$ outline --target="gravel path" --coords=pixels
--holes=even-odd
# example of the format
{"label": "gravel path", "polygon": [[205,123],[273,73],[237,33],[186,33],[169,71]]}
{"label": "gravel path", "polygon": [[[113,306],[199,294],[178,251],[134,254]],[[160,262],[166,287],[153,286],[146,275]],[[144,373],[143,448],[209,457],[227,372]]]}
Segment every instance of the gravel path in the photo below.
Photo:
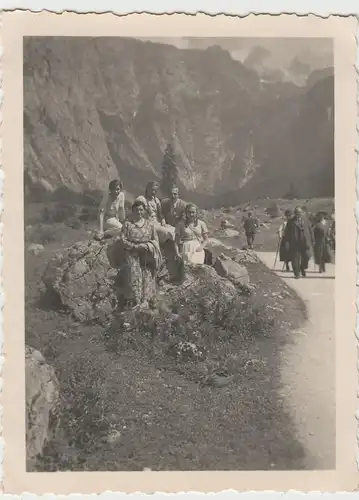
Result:
{"label": "gravel path", "polygon": [[[315,271],[312,260],[306,277],[298,280],[294,279],[293,273],[281,272],[282,264],[277,262],[275,272],[291,287],[298,293],[305,302],[308,310],[308,320],[299,331],[293,332],[293,338],[285,347],[282,352],[280,362],[281,366],[282,392],[286,408],[290,414],[295,424],[298,439],[304,447],[307,453],[307,469],[335,469],[335,370],[334,299],[334,265],[328,265],[326,274],[320,274]],[[273,269],[275,252],[258,252],[259,257],[269,268]]]}

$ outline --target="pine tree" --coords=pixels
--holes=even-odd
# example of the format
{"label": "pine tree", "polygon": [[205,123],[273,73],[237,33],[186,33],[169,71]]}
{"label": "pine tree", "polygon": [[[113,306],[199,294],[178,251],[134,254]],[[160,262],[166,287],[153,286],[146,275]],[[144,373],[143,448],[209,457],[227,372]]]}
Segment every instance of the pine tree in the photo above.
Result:
{"label": "pine tree", "polygon": [[164,195],[168,196],[170,195],[171,187],[176,184],[178,176],[178,171],[175,154],[172,144],[169,143],[166,148],[164,154],[162,165],[162,178],[161,189]]}
{"label": "pine tree", "polygon": [[284,197],[284,198],[291,200],[295,199],[299,197],[296,189],[294,184],[292,183],[291,182],[289,189],[289,190],[285,196]]}

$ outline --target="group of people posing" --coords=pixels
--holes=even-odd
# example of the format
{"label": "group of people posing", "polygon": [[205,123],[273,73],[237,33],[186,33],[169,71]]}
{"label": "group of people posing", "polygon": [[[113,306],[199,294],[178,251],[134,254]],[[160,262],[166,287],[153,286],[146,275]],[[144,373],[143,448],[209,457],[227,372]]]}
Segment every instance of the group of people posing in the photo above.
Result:
{"label": "group of people posing", "polygon": [[159,186],[157,182],[148,182],[144,195],[137,198],[132,205],[132,213],[126,216],[125,209],[125,200],[122,183],[118,180],[112,180],[100,206],[98,239],[109,237],[118,236],[124,250],[124,261],[121,267],[122,289],[125,303],[133,307],[144,304],[148,304],[155,299],[156,285],[156,276],[162,264],[162,255],[165,258],[171,281],[181,280],[184,263],[201,264],[205,262],[205,246],[208,236],[208,231],[205,223],[198,216],[198,208],[193,204],[186,204],[179,196],[179,190],[177,186],[172,187],[170,197],[162,200],[157,197]]}
{"label": "group of people posing", "polygon": [[335,249],[335,223],[334,215],[333,213],[331,223],[326,213],[322,211],[317,214],[313,221],[301,207],[296,207],[293,214],[289,209],[285,211],[285,220],[278,230],[279,238],[279,247],[280,261],[284,263],[286,271],[290,271],[289,264],[291,262],[295,278],[306,277],[306,273],[310,259],[314,252],[314,260],[320,274],[326,272],[326,264],[332,262],[332,256]]}
{"label": "group of people posing", "polygon": [[[131,213],[127,215],[125,209],[125,198],[122,183],[118,180],[112,180],[101,202],[99,213],[99,232],[96,239],[115,237],[121,243],[123,258],[121,265],[121,289],[125,304],[135,307],[143,304],[148,305],[156,298],[156,280],[164,258],[171,282],[179,282],[183,277],[184,263],[199,264],[208,263],[210,254],[205,248],[208,237],[208,230],[204,221],[200,219],[197,207],[193,204],[187,204],[180,198],[178,187],[173,186],[168,198],[160,200],[157,195],[159,184],[154,181],[148,183],[144,195],[137,197],[132,205]],[[280,258],[288,272],[290,261],[296,278],[305,277],[308,264],[314,250],[315,261],[319,268],[319,272],[325,272],[325,264],[331,261],[331,251],[335,242],[335,223],[329,224],[323,212],[319,213],[316,222],[312,225],[307,214],[298,206],[293,213],[287,209],[285,213],[285,221],[279,229],[279,250]],[[247,239],[248,247],[252,248],[259,223],[252,213],[248,213],[244,223],[244,229]]]}

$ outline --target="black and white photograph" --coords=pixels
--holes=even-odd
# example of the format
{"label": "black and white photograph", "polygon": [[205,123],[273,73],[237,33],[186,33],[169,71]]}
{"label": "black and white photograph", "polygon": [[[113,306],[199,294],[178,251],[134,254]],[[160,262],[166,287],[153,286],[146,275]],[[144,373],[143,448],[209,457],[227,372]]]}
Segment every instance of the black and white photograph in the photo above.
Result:
{"label": "black and white photograph", "polygon": [[216,494],[220,492],[353,491],[357,485],[356,444],[357,426],[356,253],[356,69],[356,18],[283,15],[276,16],[136,15],[13,12],[4,14],[2,34],[3,101],[1,130],[3,175],[2,330],[2,388],[3,490],[8,494],[100,494],[104,491],[142,494],[192,492]]}
{"label": "black and white photograph", "polygon": [[335,468],[335,375],[334,308],[336,239],[334,169],[334,59],[332,38],[229,38],[31,37],[23,39],[23,77],[26,396],[26,459],[28,472],[88,471],[313,470]]}

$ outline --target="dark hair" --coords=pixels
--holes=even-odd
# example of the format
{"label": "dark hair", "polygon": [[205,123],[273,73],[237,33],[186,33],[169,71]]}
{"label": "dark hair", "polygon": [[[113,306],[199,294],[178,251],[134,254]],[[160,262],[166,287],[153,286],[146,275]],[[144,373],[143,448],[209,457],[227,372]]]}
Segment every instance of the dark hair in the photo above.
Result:
{"label": "dark hair", "polygon": [[252,216],[252,212],[248,212],[248,216]]}
{"label": "dark hair", "polygon": [[121,181],[117,179],[111,180],[108,186],[109,191],[113,191],[114,190],[118,187],[120,187],[121,191],[123,189],[123,185]]}
{"label": "dark hair", "polygon": [[144,202],[141,200],[136,200],[132,205],[132,212],[134,212],[134,211],[137,207],[142,206],[146,211],[146,206]]}
{"label": "dark hair", "polygon": [[289,216],[292,215],[292,210],[288,209],[286,209],[284,213],[285,216]]}
{"label": "dark hair", "polygon": [[317,218],[321,219],[322,218],[327,218],[327,214],[328,216],[327,211],[326,213],[323,209],[321,212],[320,210],[317,214]]}
{"label": "dark hair", "polygon": [[150,189],[155,187],[155,185],[158,190],[159,186],[159,183],[156,181],[151,181],[147,183],[145,191],[145,197],[149,196],[148,195],[148,193]]}

